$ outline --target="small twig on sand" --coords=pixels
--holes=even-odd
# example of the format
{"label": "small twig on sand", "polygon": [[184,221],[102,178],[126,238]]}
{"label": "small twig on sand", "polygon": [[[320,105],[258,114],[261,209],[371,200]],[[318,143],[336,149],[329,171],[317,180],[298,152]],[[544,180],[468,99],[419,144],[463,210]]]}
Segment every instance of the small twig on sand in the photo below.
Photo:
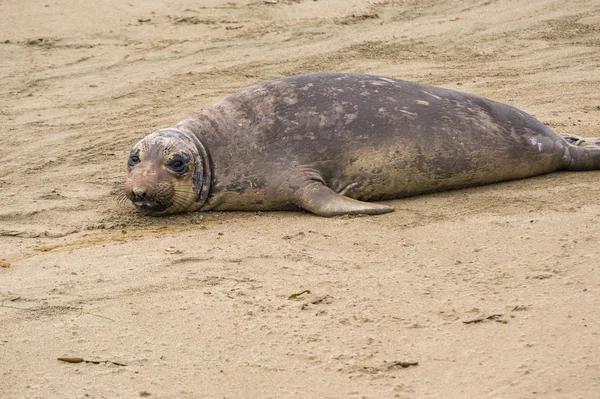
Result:
{"label": "small twig on sand", "polygon": [[113,319],[106,316],[103,316],[101,315],[88,312],[86,312],[82,310],[78,317],[82,314],[86,314],[109,320],[113,322],[115,322],[117,321]]}
{"label": "small twig on sand", "polygon": [[388,369],[391,369],[396,367],[407,368],[412,366],[416,366],[420,363],[416,362],[398,361],[396,361],[389,364],[387,365]]}
{"label": "small twig on sand", "polygon": [[466,321],[463,321],[464,324],[473,324],[482,322],[488,320],[494,320],[500,322],[505,322],[504,320],[500,320],[498,319],[504,315],[500,314],[492,314],[492,315],[485,317],[478,318]]}

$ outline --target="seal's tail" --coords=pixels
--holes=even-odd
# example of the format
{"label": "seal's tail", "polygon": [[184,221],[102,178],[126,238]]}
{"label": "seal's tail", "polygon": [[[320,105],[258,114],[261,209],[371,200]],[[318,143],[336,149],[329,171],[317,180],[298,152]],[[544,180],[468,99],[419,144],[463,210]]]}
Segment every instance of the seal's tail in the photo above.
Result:
{"label": "seal's tail", "polygon": [[572,136],[562,136],[569,145],[567,149],[569,151],[570,161],[561,169],[571,171],[575,171],[596,170],[600,169],[600,138],[587,138]]}

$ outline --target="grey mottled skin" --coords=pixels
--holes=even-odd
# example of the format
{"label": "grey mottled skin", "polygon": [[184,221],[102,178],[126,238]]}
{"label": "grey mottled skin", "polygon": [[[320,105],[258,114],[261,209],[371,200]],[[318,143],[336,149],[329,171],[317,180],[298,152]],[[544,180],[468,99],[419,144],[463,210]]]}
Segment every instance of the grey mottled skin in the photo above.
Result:
{"label": "grey mottled skin", "polygon": [[600,148],[595,145],[585,147],[573,145],[528,114],[510,106],[475,96],[446,89],[377,76],[329,73],[295,76],[262,83],[245,89],[179,123],[171,129],[195,135],[208,152],[212,174],[208,198],[205,202],[196,204],[192,209],[209,210],[276,210],[302,208],[323,216],[358,213],[385,213],[393,209],[384,205],[359,202],[398,198],[431,192],[479,185],[539,175],[559,170],[588,170],[600,168]]}

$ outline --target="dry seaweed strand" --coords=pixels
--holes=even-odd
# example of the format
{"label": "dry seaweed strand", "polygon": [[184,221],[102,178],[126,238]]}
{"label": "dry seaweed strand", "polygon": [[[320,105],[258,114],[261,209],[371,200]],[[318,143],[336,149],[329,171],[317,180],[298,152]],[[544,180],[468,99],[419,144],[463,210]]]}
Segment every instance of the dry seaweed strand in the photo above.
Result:
{"label": "dry seaweed strand", "polygon": [[312,292],[309,290],[304,290],[298,293],[291,294],[288,298],[289,299],[293,299],[298,297],[306,293],[306,294],[310,294]]}
{"label": "dry seaweed strand", "polygon": [[96,364],[107,363],[112,364],[118,366],[126,366],[126,364],[124,364],[112,361],[107,360],[99,361],[86,360],[82,358],[76,357],[60,357],[56,359],[59,361],[70,363],[87,363]]}

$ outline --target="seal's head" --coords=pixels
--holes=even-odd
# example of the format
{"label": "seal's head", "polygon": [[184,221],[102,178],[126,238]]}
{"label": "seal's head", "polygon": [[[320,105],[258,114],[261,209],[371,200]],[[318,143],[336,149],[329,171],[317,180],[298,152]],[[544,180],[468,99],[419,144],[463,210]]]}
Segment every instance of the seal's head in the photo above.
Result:
{"label": "seal's head", "polygon": [[137,208],[153,215],[161,215],[198,210],[206,200],[210,191],[211,175],[210,165],[207,152],[196,136],[190,133],[178,129],[170,128],[152,133],[137,143],[131,151],[128,162],[128,176],[125,186],[125,194]]}

